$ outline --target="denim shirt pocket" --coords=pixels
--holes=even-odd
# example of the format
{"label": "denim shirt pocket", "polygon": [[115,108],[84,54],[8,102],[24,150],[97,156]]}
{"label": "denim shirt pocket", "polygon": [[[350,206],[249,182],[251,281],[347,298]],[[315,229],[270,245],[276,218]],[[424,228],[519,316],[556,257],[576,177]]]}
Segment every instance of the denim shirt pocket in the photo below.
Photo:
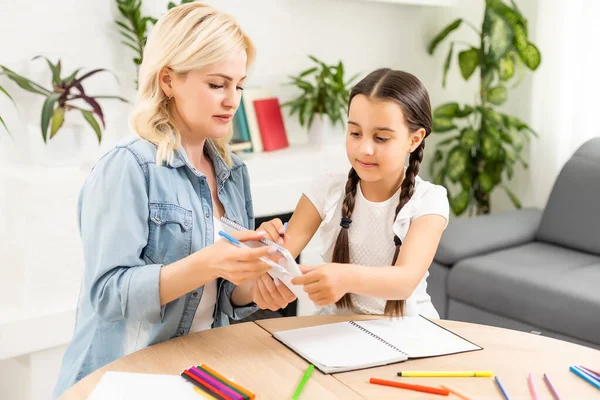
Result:
{"label": "denim shirt pocket", "polygon": [[191,253],[192,234],[192,211],[175,204],[165,203],[150,203],[149,208],[150,214],[148,243],[145,252],[146,256],[154,262],[158,264],[168,264],[179,260],[187,256]]}

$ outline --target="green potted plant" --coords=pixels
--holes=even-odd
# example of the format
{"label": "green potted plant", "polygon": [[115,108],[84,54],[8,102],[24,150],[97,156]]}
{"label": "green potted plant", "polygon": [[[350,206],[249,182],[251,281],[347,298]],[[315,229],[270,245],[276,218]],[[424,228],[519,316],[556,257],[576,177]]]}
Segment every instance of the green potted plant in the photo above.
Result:
{"label": "green potted plant", "polygon": [[[81,68],[66,76],[62,76],[62,68],[60,59],[55,65],[46,57],[38,56],[33,59],[44,58],[52,74],[51,86],[49,89],[22,76],[0,64],[0,71],[24,90],[45,97],[41,113],[41,132],[44,143],[56,136],[65,121],[65,116],[68,111],[78,110],[96,134],[99,144],[102,138],[102,131],[100,124],[105,128],[104,114],[98,100],[105,99],[116,99],[126,102],[128,101],[118,96],[102,95],[91,95],[85,92],[83,82],[95,74],[108,70],[102,69],[96,69],[80,75]],[[82,108],[82,104],[90,108]]]}
{"label": "green potted plant", "polygon": [[[135,53],[133,61],[136,66],[136,75],[135,86],[138,87],[137,78],[137,73],[142,62],[143,58],[143,51],[148,35],[148,23],[156,24],[157,19],[150,16],[145,16],[141,14],[142,0],[116,0],[118,9],[121,15],[121,19],[115,21],[121,35],[122,39],[121,43],[133,50]],[[195,0],[182,0],[180,4],[169,2],[167,8],[169,10],[174,7],[194,1]]]}
{"label": "green potted plant", "polygon": [[[352,82],[357,78],[358,74],[345,81],[344,77],[344,66],[341,60],[335,65],[329,65],[313,56],[308,57],[317,65],[301,72],[296,76],[290,76],[291,82],[288,83],[295,86],[303,92],[292,100],[284,103],[281,107],[290,107],[289,116],[297,114],[300,125],[309,129],[309,139],[314,142],[321,142],[326,141],[326,135],[332,135],[326,130],[333,130],[338,123],[343,127],[347,109],[347,105]],[[329,128],[326,124],[326,117],[331,124]],[[311,129],[317,120],[316,129]]]}
{"label": "green potted plant", "polygon": [[438,143],[431,165],[431,173],[436,183],[444,185],[448,190],[450,204],[454,214],[459,215],[469,210],[469,214],[487,214],[491,211],[490,195],[496,187],[501,186],[516,207],[521,207],[520,201],[505,183],[512,178],[517,162],[527,169],[527,164],[522,155],[523,146],[535,133],[525,122],[497,110],[508,98],[508,83],[518,75],[522,76],[524,67],[535,71],[541,63],[540,51],[528,38],[528,23],[513,0],[508,4],[501,0],[486,0],[484,18],[480,29],[461,19],[455,20],[441,31],[430,43],[428,50],[432,55],[440,43],[452,32],[467,23],[478,35],[478,43],[472,44],[451,41],[443,70],[443,87],[453,58],[455,48],[464,47],[457,57],[462,77],[466,82],[478,69],[479,87],[476,103],[459,105],[456,101],[443,104],[434,110],[433,132],[448,137]]}

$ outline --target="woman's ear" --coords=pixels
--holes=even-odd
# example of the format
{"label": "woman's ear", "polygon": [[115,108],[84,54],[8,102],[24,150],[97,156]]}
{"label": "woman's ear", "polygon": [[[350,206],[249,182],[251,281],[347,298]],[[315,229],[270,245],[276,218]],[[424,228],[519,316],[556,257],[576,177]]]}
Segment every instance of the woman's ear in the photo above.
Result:
{"label": "woman's ear", "polygon": [[418,131],[412,133],[410,139],[410,151],[411,153],[421,144],[424,139],[426,135],[426,132],[424,128],[421,128],[417,130]]}
{"label": "woman's ear", "polygon": [[173,96],[172,91],[173,90],[172,85],[172,72],[168,67],[164,67],[160,70],[159,75],[159,83],[161,87],[161,88],[165,94],[169,98]]}

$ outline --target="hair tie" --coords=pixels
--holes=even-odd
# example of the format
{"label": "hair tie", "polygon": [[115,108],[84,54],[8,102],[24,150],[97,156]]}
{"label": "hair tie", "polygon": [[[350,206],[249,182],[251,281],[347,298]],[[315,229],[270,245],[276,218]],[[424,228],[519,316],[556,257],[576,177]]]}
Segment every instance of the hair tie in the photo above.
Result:
{"label": "hair tie", "polygon": [[396,235],[394,235],[394,240],[393,238],[395,246],[401,246],[402,244],[402,242],[400,238]]}
{"label": "hair tie", "polygon": [[352,221],[352,218],[342,217],[341,221],[340,226],[345,229],[348,229]]}

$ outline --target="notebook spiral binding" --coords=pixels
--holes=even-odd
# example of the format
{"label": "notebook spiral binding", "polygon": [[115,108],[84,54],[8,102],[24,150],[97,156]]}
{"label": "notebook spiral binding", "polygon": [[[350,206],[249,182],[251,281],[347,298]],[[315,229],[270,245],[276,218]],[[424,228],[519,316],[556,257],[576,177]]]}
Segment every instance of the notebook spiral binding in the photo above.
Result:
{"label": "notebook spiral binding", "polygon": [[[238,231],[244,231],[248,230],[248,229],[234,221],[233,221],[223,216],[220,219],[222,223]],[[270,246],[277,249],[281,254],[287,254],[288,250],[282,246],[270,240],[264,238],[259,240],[259,242],[265,245]]]}
{"label": "notebook spiral binding", "polygon": [[379,336],[371,332],[360,325],[353,321],[349,321],[349,323],[359,329],[375,338],[389,347],[407,356],[408,358],[408,354],[404,352],[395,346],[386,341]]}

